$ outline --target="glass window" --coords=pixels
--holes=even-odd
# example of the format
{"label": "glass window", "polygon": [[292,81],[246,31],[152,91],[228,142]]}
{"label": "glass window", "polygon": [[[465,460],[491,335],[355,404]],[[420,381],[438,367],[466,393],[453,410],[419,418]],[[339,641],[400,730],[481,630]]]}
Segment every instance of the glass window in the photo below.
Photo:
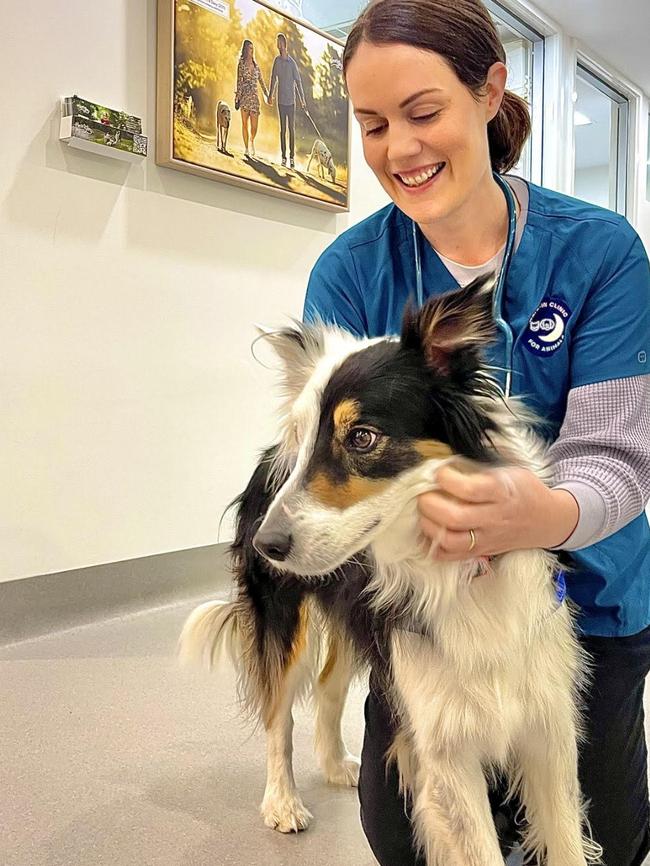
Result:
{"label": "glass window", "polygon": [[628,102],[624,97],[580,64],[577,68],[574,102],[575,156],[574,192],[577,197],[624,214],[626,209],[628,135],[627,131]]}
{"label": "glass window", "polygon": [[322,0],[302,0],[303,15],[306,20],[340,40],[345,40],[355,20],[367,4],[367,0]]}
{"label": "glass window", "polygon": [[303,0],[272,0],[271,5],[280,10],[298,18],[303,18]]}
{"label": "glass window", "polygon": [[508,68],[508,89],[521,96],[528,105],[531,114],[532,132],[525,146],[518,164],[513,168],[512,172],[540,184],[542,180],[542,151],[543,109],[542,100],[544,73],[544,37],[503,7],[495,0],[483,0],[494,20],[506,53],[506,64]]}

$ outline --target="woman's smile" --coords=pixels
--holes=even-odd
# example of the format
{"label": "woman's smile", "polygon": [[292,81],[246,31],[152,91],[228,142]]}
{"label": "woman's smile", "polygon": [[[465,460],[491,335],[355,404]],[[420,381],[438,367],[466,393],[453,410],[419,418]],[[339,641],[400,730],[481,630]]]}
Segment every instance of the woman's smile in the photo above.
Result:
{"label": "woman's smile", "polygon": [[407,192],[411,194],[418,193],[430,188],[441,173],[445,167],[445,162],[441,162],[407,171],[402,171],[394,172],[394,177],[405,187]]}

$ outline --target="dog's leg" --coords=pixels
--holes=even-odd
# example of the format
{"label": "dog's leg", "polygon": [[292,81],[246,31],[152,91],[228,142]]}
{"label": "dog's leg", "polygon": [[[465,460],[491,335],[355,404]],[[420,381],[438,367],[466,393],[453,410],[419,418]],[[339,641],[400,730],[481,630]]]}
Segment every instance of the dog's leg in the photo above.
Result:
{"label": "dog's leg", "polygon": [[332,784],[348,786],[357,786],[360,763],[358,759],[349,753],[342,738],[341,727],[342,716],[352,676],[352,664],[341,642],[333,634],[330,638],[327,658],[314,688],[317,708],[316,713],[316,749],[321,767],[328,782]]}
{"label": "dog's leg", "polygon": [[426,857],[427,866],[503,866],[504,862],[490,808],[486,781],[479,757],[470,753],[459,755],[442,755],[419,751],[413,814],[416,841]]}
{"label": "dog's leg", "polygon": [[292,707],[296,693],[304,677],[304,671],[297,659],[286,671],[278,693],[276,703],[265,725],[267,737],[267,779],[265,792],[261,807],[261,812],[266,825],[283,833],[296,832],[307,828],[312,815],[304,806],[295,785],[292,764],[292,740],[293,726]]}
{"label": "dog's leg", "polygon": [[400,720],[413,751],[415,774],[412,817],[416,842],[426,858],[427,866],[504,866],[488,796],[488,788],[479,751],[471,739],[462,735],[464,718],[459,713],[457,725],[450,726],[456,732],[449,735],[450,728],[440,724],[440,714],[449,714],[450,710],[439,695],[439,678],[449,677],[427,641],[407,631],[397,631],[392,635],[391,664]]}
{"label": "dog's leg", "polygon": [[593,841],[583,838],[582,826],[583,809],[578,780],[576,733],[571,706],[559,707],[556,696],[553,723],[526,730],[518,745],[517,752],[520,788],[528,825],[524,840],[524,850],[537,856],[548,866],[583,866],[587,863],[600,863],[601,850]]}

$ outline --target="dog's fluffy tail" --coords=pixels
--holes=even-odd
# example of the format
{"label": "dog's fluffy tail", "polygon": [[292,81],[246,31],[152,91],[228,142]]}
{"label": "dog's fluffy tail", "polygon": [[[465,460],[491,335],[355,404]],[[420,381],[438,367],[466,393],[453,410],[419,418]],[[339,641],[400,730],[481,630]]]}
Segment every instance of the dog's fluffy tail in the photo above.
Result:
{"label": "dog's fluffy tail", "polygon": [[240,595],[234,602],[212,601],[200,605],[188,617],[180,636],[178,648],[181,661],[198,663],[211,670],[225,654],[234,665],[237,681],[237,690],[243,711],[250,719],[267,723],[272,716],[289,666],[294,655],[303,656],[301,641],[306,631],[298,627],[301,621],[300,610],[295,608],[296,625],[289,634],[290,641],[286,642],[268,626],[266,631],[260,636],[259,623],[249,598]]}
{"label": "dog's fluffy tail", "polygon": [[237,668],[241,652],[238,639],[239,635],[237,603],[214,600],[200,605],[192,612],[186,621],[179,639],[178,652],[181,662],[200,664],[211,670],[225,651]]}

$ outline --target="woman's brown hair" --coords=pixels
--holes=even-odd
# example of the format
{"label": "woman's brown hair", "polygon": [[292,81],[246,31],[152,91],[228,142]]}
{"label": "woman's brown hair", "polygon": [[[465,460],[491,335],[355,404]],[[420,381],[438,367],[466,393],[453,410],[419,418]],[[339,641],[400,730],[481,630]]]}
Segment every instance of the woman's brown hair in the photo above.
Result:
{"label": "woman's brown hair", "polygon": [[250,57],[254,66],[257,66],[255,58],[254,45],[251,40],[247,38],[243,40],[241,49],[240,58],[241,62],[245,60],[246,49],[250,46],[251,52]]}
{"label": "woman's brown hair", "polygon": [[[383,44],[399,43],[434,52],[445,58],[460,80],[478,97],[483,91],[489,68],[497,61],[506,62],[506,54],[491,16],[480,0],[373,0],[352,26],[343,54],[344,74],[360,43]],[[517,163],[531,128],[529,109],[523,99],[506,89],[499,111],[488,125],[488,134],[490,157],[493,170],[501,174],[506,172]]]}

